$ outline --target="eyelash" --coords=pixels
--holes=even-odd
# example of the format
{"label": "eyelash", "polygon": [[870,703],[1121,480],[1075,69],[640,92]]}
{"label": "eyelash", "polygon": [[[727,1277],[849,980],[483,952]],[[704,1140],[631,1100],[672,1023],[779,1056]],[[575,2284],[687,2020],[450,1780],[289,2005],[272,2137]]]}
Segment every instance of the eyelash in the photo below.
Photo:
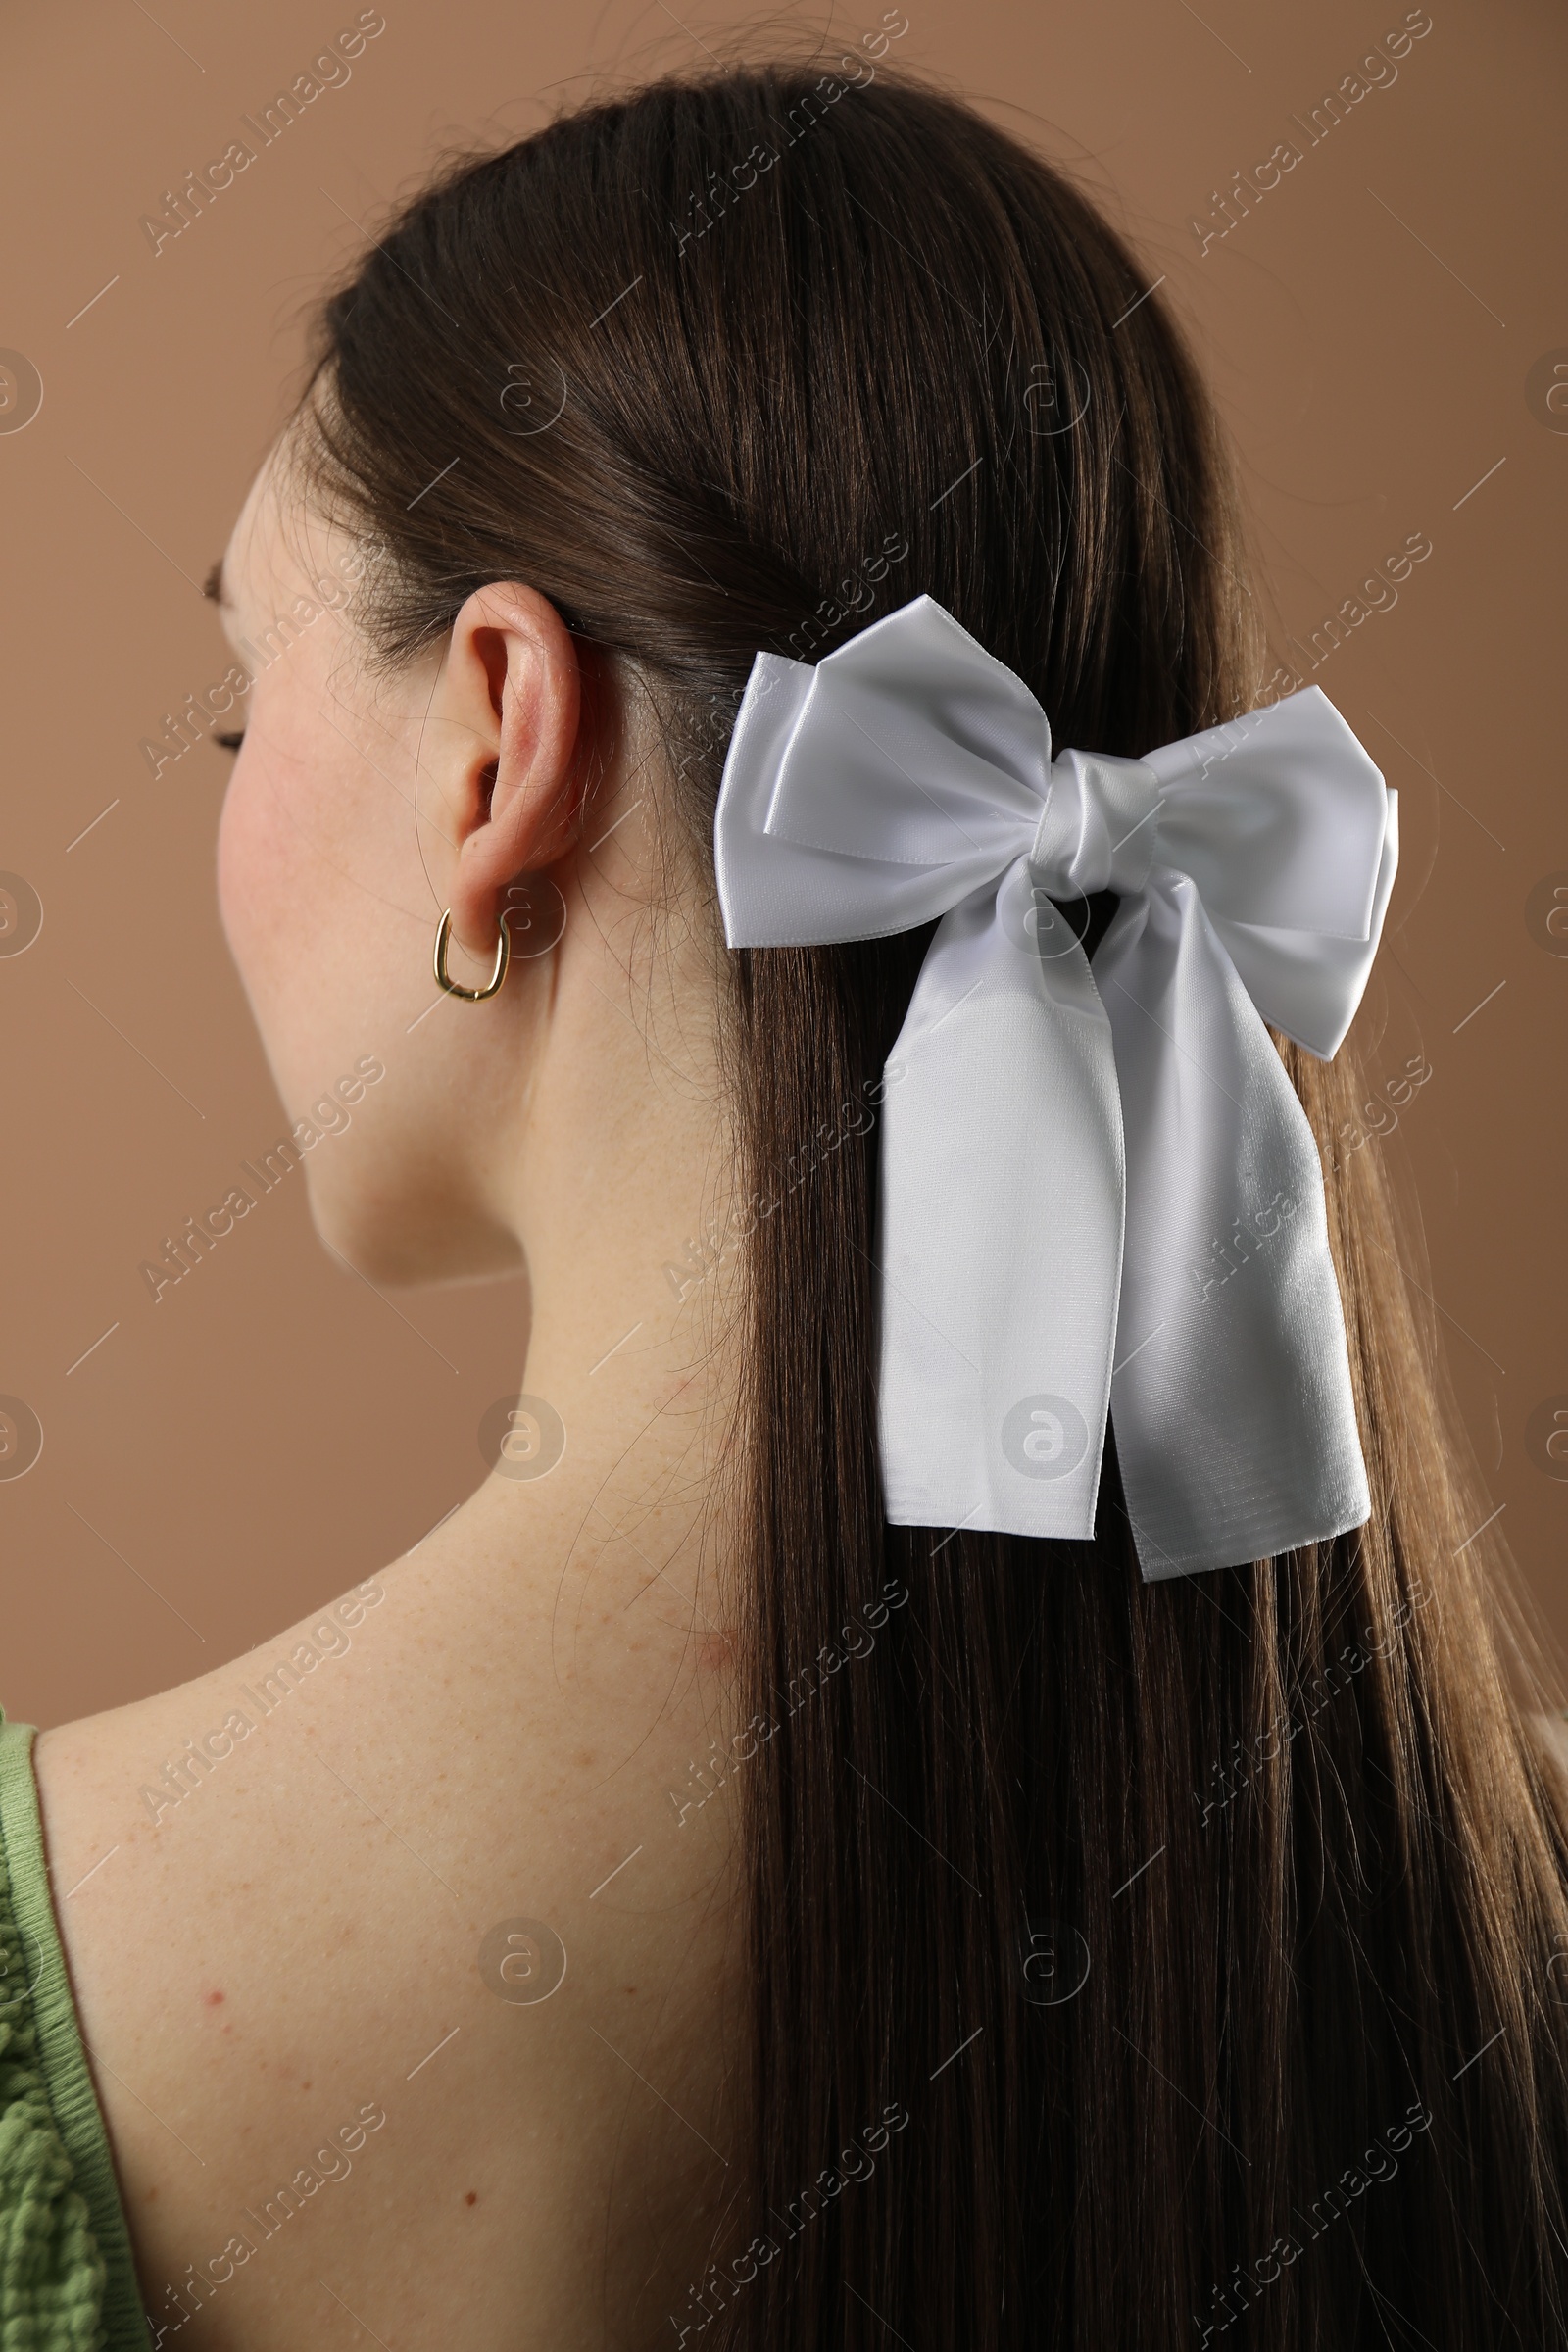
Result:
{"label": "eyelash", "polygon": [[232,755],[238,752],[244,741],[244,730],[234,732],[214,732],[211,739],[217,745]]}

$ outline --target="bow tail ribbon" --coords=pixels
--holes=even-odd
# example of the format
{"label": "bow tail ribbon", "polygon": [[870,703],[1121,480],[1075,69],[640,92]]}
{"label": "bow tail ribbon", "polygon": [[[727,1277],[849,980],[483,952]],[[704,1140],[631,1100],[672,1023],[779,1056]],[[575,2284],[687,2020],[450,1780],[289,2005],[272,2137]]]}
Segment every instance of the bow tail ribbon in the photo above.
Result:
{"label": "bow tail ribbon", "polygon": [[1144,1574],[1149,1580],[1261,1557],[1363,1525],[1372,1509],[1358,1435],[1342,1302],[1329,1244],[1322,1165],[1310,1124],[1258,1011],[1189,875],[1158,869],[1112,920],[1092,967],[1114,1036],[1127,1166],[1126,1230],[1111,1412],[1126,1501]]}
{"label": "bow tail ribbon", "polygon": [[1370,1512],[1316,1143],[1277,1053],[1190,876],[1158,869],[1119,909],[1091,965],[1063,919],[1048,909],[1023,858],[947,913],[934,935],[887,1073],[879,1227],[882,1317],[879,1414],[887,1514],[892,1524],[1000,1526],[1057,1540],[1093,1537],[1107,1415],[1113,1420],[1127,1508],[1146,1580],[1227,1564],[1362,1524]]}
{"label": "bow tail ribbon", "polygon": [[895,1525],[1007,1527],[1036,1537],[1092,1537],[1109,1395],[1127,1189],[1112,1031],[1083,951],[1058,915],[1060,951],[1035,937],[1044,909],[1022,859],[952,908],[936,928],[885,1077],[879,1213],[881,1324],[880,1441],[887,1518]]}

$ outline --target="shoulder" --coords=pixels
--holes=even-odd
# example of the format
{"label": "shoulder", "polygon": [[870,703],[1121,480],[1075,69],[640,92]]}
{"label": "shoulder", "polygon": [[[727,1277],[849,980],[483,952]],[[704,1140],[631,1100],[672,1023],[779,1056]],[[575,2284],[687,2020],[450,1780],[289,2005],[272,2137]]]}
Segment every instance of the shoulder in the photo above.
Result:
{"label": "shoulder", "polygon": [[[401,1990],[384,1953],[378,1967],[375,1931],[386,1926],[391,1886],[376,1887],[372,1813],[350,1792],[373,1787],[386,1813],[386,1777],[363,1753],[368,1689],[380,1675],[354,1622],[367,1623],[363,1588],[242,1659],[163,1693],[37,1735],[33,1756],[55,1909],[82,2031],[142,2266],[180,2276],[194,2240],[223,2247],[235,2215],[232,2169],[236,2138],[285,2182],[384,2088],[374,2038],[355,2032],[344,1981],[352,1965],[359,2004],[373,2004],[392,2032]],[[403,1886],[396,1943],[418,1962],[422,1912]],[[385,1761],[396,1771],[400,1752],[395,1722],[388,1726]]]}
{"label": "shoulder", "polygon": [[[386,2313],[389,2274],[404,2276],[414,2321],[461,2293],[473,2352],[507,2343],[526,2303],[569,2335],[584,2280],[603,2269],[607,2201],[626,2163],[627,2102],[642,2081],[684,2079],[683,2116],[712,2116],[725,2060],[712,2021],[729,2009],[737,1940],[726,1932],[722,1805],[675,1830],[667,1793],[705,1744],[689,1704],[649,1729],[640,1706],[594,1704],[501,1584],[465,1604],[421,1558],[416,1578],[399,1568],[228,1667],[150,1699],[40,1735],[35,1761],[61,1932],[143,2279],[178,2282],[198,2248],[211,2252],[256,2352],[298,2341],[319,2319],[321,2257],[330,2251],[332,2286],[384,2332],[356,2291]],[[686,2234],[706,2198],[692,2172],[720,2127],[673,2123],[653,2177],[639,2180],[636,2260]]]}

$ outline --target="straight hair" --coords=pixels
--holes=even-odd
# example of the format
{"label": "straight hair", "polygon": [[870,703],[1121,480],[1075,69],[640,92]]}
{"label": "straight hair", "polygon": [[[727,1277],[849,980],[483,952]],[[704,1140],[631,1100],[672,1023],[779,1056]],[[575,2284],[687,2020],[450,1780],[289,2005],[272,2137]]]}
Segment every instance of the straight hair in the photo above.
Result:
{"label": "straight hair", "polygon": [[[1108,1443],[1094,1540],[1067,1544],[883,1523],[876,1455],[876,1093],[931,929],[870,944],[745,951],[727,957],[722,1023],[744,1195],[765,1204],[745,1235],[741,1709],[754,1748],[738,1783],[752,1960],[750,2164],[675,2338],[777,2352],[1204,2346],[1530,2347],[1565,2340],[1565,1826],[1525,1712],[1549,1687],[1467,1453],[1377,1152],[1338,1151],[1363,1087],[1353,1045],[1326,1063],[1274,1036],[1319,1143],[1373,1507],[1366,1527],[1273,1558],[1146,1585]],[[393,666],[439,640],[475,588],[513,578],[537,585],[590,656],[642,681],[661,717],[661,806],[711,884],[711,819],[728,735],[758,650],[814,660],[923,590],[1029,685],[1061,743],[1130,757],[1255,707],[1265,667],[1221,434],[1162,295],[1070,178],[938,86],[856,59],[720,67],[580,107],[505,150],[448,161],[322,303],[293,439],[309,497],[369,549],[364,626],[374,661]],[[1091,904],[1091,953],[1115,904]]]}

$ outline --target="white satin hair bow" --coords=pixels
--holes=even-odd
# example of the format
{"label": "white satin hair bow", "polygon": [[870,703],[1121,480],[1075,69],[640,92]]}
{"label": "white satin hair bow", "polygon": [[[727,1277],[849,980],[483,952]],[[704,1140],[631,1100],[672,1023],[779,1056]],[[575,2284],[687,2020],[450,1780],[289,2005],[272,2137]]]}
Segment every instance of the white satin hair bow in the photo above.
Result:
{"label": "white satin hair bow", "polygon": [[[879,1447],[889,1522],[1077,1539],[1092,1537],[1109,1413],[1142,1574],[1151,1579],[1247,1561],[1362,1525],[1370,1511],[1317,1147],[1264,1020],[1323,1059],[1337,1052],[1364,991],[1397,864],[1396,795],[1318,687],[1134,760],[1053,750],[1049,720],[1031,691],[924,594],[812,665],[758,653],[726,760],[714,825],[717,885],[730,948],[835,943],[893,935],[941,916],[886,1074],[878,1231],[880,1317]],[[1091,964],[1057,903],[1107,888],[1120,904]]]}

